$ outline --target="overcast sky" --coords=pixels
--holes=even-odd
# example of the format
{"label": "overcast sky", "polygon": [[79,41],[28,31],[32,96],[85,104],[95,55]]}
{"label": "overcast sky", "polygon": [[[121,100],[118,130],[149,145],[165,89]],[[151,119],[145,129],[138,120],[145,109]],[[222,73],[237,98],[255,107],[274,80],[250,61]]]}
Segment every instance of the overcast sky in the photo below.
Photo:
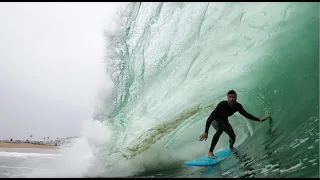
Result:
{"label": "overcast sky", "polygon": [[91,118],[94,101],[97,97],[98,90],[106,79],[103,61],[105,50],[105,39],[102,31],[109,26],[112,17],[116,15],[116,7],[123,6],[123,3],[49,3],[45,2],[37,3],[16,3],[1,3],[0,10],[0,133],[0,139],[26,139],[32,134],[35,140],[48,136],[52,138],[79,135],[83,121]]}

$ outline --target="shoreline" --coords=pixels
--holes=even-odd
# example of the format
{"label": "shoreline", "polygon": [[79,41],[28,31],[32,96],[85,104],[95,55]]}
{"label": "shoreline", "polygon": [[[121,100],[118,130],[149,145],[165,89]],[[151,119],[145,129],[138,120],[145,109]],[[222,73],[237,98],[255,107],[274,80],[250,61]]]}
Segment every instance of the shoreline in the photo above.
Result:
{"label": "shoreline", "polygon": [[1,142],[0,144],[0,148],[31,148],[48,149],[58,149],[59,146],[49,145],[41,145],[37,144],[21,143],[7,143]]}

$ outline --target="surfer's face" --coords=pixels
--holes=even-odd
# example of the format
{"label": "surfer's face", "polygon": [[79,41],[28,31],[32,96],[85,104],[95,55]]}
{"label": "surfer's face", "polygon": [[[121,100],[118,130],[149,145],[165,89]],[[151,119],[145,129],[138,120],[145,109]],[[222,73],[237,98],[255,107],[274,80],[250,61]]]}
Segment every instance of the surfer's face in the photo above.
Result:
{"label": "surfer's face", "polygon": [[235,94],[230,94],[226,97],[228,97],[228,102],[230,105],[234,105],[233,104],[237,99],[237,95]]}

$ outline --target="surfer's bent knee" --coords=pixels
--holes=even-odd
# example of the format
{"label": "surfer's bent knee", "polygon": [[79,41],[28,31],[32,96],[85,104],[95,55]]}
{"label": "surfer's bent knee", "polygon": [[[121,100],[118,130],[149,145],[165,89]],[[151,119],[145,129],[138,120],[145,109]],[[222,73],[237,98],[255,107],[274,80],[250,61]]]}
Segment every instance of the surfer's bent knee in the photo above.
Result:
{"label": "surfer's bent knee", "polygon": [[220,127],[219,122],[217,120],[213,120],[211,124],[213,128],[217,131]]}

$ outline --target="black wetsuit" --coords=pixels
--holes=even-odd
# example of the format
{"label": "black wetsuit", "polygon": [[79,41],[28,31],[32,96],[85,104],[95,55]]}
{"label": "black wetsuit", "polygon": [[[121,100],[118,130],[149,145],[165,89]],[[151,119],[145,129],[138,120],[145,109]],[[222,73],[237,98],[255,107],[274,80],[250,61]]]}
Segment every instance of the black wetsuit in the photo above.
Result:
{"label": "black wetsuit", "polygon": [[221,101],[217,106],[215,109],[208,118],[206,122],[205,131],[208,135],[208,132],[211,122],[216,130],[216,132],[214,135],[212,140],[210,150],[208,151],[212,152],[218,141],[223,131],[227,133],[230,138],[229,143],[230,141],[230,148],[233,148],[236,138],[233,130],[231,126],[228,121],[228,117],[232,115],[237,111],[242,115],[247,118],[255,121],[259,121],[259,118],[256,117],[246,112],[241,104],[237,102],[234,102],[233,106],[231,107],[228,103],[227,101]]}

